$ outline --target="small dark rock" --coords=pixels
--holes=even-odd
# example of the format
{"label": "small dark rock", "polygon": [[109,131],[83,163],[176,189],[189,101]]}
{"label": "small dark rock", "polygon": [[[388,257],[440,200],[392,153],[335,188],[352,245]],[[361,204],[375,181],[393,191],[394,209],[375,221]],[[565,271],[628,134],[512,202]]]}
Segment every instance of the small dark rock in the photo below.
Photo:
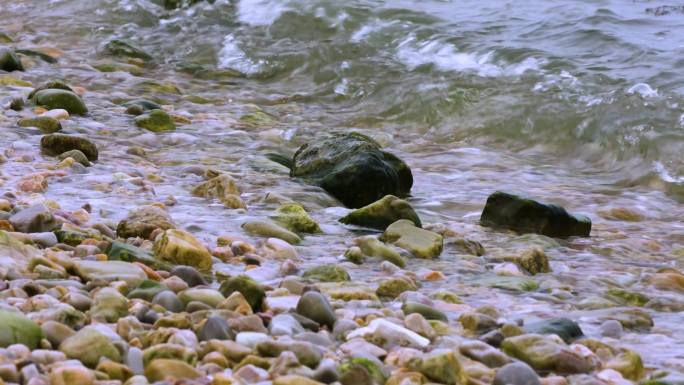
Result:
{"label": "small dark rock", "polygon": [[46,151],[54,155],[58,155],[73,150],[79,150],[85,155],[89,161],[94,161],[98,159],[98,150],[96,144],[84,137],[75,136],[60,134],[49,134],[41,138],[41,148]]}
{"label": "small dark rock", "polygon": [[231,329],[226,319],[220,316],[209,316],[206,321],[197,334],[199,341],[208,341],[213,339],[224,340],[235,340],[235,335]]}
{"label": "small dark rock", "polygon": [[9,72],[16,71],[24,71],[24,68],[19,58],[14,51],[8,48],[0,48],[0,70]]}
{"label": "small dark rock", "polygon": [[495,191],[488,199],[479,222],[484,226],[505,228],[524,233],[537,233],[551,237],[562,237],[579,236],[588,237],[591,230],[591,221],[587,216],[570,214],[562,207],[556,204],[541,202],[529,197],[501,191]]}
{"label": "small dark rock", "polygon": [[194,287],[202,285],[207,285],[207,283],[203,276],[194,268],[190,266],[180,265],[175,267],[170,271],[171,276],[176,276],[178,277],[188,284],[189,287]]}

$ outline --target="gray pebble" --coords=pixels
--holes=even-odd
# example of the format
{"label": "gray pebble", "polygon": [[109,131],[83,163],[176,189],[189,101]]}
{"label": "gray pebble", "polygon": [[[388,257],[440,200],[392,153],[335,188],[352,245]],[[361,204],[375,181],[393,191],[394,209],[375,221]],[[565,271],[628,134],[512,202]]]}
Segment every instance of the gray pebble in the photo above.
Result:
{"label": "gray pebble", "polygon": [[600,327],[601,336],[619,339],[623,336],[624,332],[623,328],[620,322],[613,320],[608,320],[601,324]]}
{"label": "gray pebble", "polygon": [[539,377],[531,367],[525,363],[521,362],[516,362],[505,365],[497,371],[493,381],[493,385],[541,385]]}

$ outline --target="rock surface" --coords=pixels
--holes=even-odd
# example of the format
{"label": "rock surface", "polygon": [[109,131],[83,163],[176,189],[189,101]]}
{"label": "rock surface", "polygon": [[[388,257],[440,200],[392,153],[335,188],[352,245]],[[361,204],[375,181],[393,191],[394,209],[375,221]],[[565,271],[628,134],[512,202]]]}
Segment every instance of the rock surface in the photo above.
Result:
{"label": "rock surface", "polygon": [[339,200],[347,207],[356,208],[368,205],[387,195],[404,196],[408,194],[413,184],[413,178],[409,167],[397,157],[380,149],[377,143],[361,135],[355,134],[338,134],[329,138],[309,142],[304,145],[295,153],[290,176],[303,178],[313,184],[321,187]]}
{"label": "rock surface", "polygon": [[420,219],[414,210],[407,202],[392,195],[387,195],[381,199],[366,206],[353,211],[338,220],[342,223],[371,228],[384,231],[389,226],[399,220],[403,219],[410,220],[416,227],[421,228],[422,226]]}
{"label": "rock surface", "polygon": [[564,237],[577,236],[588,237],[591,230],[591,221],[587,216],[570,214],[561,206],[554,204],[541,202],[529,197],[502,191],[497,191],[490,195],[480,218],[481,224],[485,226],[505,228],[524,233],[530,232],[542,234],[551,237]]}

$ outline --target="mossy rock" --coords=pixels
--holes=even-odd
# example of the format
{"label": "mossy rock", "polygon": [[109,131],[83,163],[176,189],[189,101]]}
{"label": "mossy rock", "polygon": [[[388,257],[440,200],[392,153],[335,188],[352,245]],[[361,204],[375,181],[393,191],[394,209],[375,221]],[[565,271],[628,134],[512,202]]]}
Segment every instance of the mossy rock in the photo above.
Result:
{"label": "mossy rock", "polygon": [[26,81],[19,79],[16,78],[10,75],[0,75],[0,85],[8,86],[27,87],[32,87],[32,84]]}
{"label": "mossy rock", "polygon": [[388,226],[380,238],[380,240],[387,243],[391,243],[410,252],[414,257],[424,259],[433,259],[438,258],[443,249],[443,239],[441,235],[417,227],[411,220],[402,219]]}
{"label": "mossy rock", "polygon": [[352,281],[347,270],[342,267],[338,266],[326,265],[320,265],[307,270],[301,277],[306,278],[316,281],[314,282],[347,282]]}
{"label": "mossy rock", "polygon": [[591,371],[591,365],[582,357],[575,353],[563,344],[559,344],[549,337],[536,334],[525,334],[523,335],[506,338],[502,343],[500,348],[502,352],[511,357],[525,362],[536,371],[541,372],[551,372],[567,374],[574,374],[587,373]]}
{"label": "mossy rock", "polygon": [[168,359],[175,360],[186,363],[193,366],[196,365],[198,359],[197,354],[194,350],[184,346],[167,343],[162,343],[145,349],[143,353],[143,366],[146,367],[152,362],[157,359]]}
{"label": "mossy rock", "polygon": [[516,250],[513,254],[506,252],[502,255],[503,261],[515,263],[532,275],[543,273],[549,273],[552,271],[550,267],[548,258],[545,252],[540,247],[532,247],[532,248],[521,250]]}
{"label": "mossy rock", "polygon": [[257,127],[270,126],[274,126],[279,124],[278,120],[275,117],[260,110],[258,110],[251,113],[244,115],[239,118],[240,122],[247,123]]}
{"label": "mossy rock", "polygon": [[555,319],[542,321],[528,324],[523,326],[522,329],[529,333],[544,334],[553,334],[557,335],[561,338],[568,344],[569,344],[578,339],[585,337],[580,327],[575,321],[565,318],[557,318]]}
{"label": "mossy rock", "polygon": [[392,373],[383,365],[379,361],[375,361],[367,358],[357,357],[350,360],[346,361],[339,365],[338,370],[343,375],[349,371],[353,366],[358,365],[362,367],[370,373],[373,382],[377,384],[385,384]]}
{"label": "mossy rock", "polygon": [[74,92],[73,89],[66,84],[60,81],[52,81],[35,88],[27,97],[29,100],[33,99],[37,93],[43,90],[52,89],[64,90],[67,91]]}
{"label": "mossy rock", "polygon": [[38,91],[33,99],[35,101],[36,105],[44,107],[49,110],[58,109],[65,109],[69,114],[78,115],[82,115],[87,114],[88,110],[83,101],[76,93],[70,91],[59,89],[43,89],[45,90]]}
{"label": "mossy rock", "polygon": [[39,129],[46,134],[50,134],[61,131],[62,129],[61,123],[56,119],[52,117],[40,116],[39,117],[31,118],[21,119],[17,121],[17,125],[21,127],[35,127]]}
{"label": "mossy rock", "polygon": [[89,161],[94,161],[98,159],[98,151],[97,146],[93,142],[86,138],[82,137],[60,134],[50,134],[42,137],[40,143],[43,150],[53,155],[58,155],[73,150],[79,150],[86,156]]}
{"label": "mossy rock", "polygon": [[14,51],[8,48],[0,48],[0,69],[7,72],[20,71],[24,71],[24,68],[19,58]]}
{"label": "mossy rock", "polygon": [[85,328],[68,338],[60,345],[59,350],[65,354],[68,358],[79,360],[86,366],[90,368],[95,368],[102,357],[117,362],[121,361],[121,355],[120,353],[106,335],[92,328]]}
{"label": "mossy rock", "polygon": [[388,195],[371,204],[353,211],[339,220],[341,223],[376,229],[383,231],[393,223],[401,219],[411,220],[417,228],[421,228],[422,226],[420,219],[414,210],[407,202],[392,195]]}
{"label": "mossy rock", "polygon": [[135,84],[136,89],[142,92],[153,94],[167,94],[182,95],[183,93],[175,84],[169,83],[164,83],[164,84],[153,81],[146,80]]}
{"label": "mossy rock", "polygon": [[171,271],[172,267],[171,265],[162,262],[154,258],[154,254],[150,251],[140,248],[124,242],[116,241],[111,241],[106,251],[109,261],[113,261],[136,262],[141,263],[155,270]]}
{"label": "mossy rock", "polygon": [[0,32],[0,43],[6,44],[8,43],[12,43],[14,42],[5,32],[1,31]]}
{"label": "mossy rock", "polygon": [[175,123],[168,113],[159,109],[155,109],[145,114],[137,116],[134,120],[137,126],[153,132],[158,133],[175,130]]}
{"label": "mossy rock", "polygon": [[247,301],[254,312],[260,311],[265,296],[265,291],[261,284],[255,281],[250,276],[243,274],[237,275],[239,276],[229,278],[220,285],[219,292],[227,299],[233,292],[240,292]]}
{"label": "mossy rock", "polygon": [[639,354],[633,351],[628,350],[603,365],[602,364],[602,369],[612,369],[620,372],[625,379],[632,381],[636,383],[646,377],[646,373],[643,362]]}
{"label": "mossy rock", "polygon": [[450,385],[465,384],[469,383],[469,379],[467,373],[462,367],[459,360],[459,354],[449,349],[436,349],[430,352],[419,354],[412,358],[408,363],[408,370],[421,373],[430,380],[438,383]]}
{"label": "mossy rock", "polygon": [[129,57],[139,59],[146,61],[151,61],[155,59],[152,56],[139,46],[132,41],[121,39],[109,39],[101,44],[99,48],[100,53],[112,56],[125,57]]}
{"label": "mossy rock", "polygon": [[12,312],[4,310],[0,310],[0,347],[5,348],[11,345],[18,344],[23,344],[32,350],[38,348],[42,339],[47,338],[44,331],[39,325],[22,314]]}
{"label": "mossy rock", "polygon": [[388,247],[373,236],[367,236],[357,242],[362,254],[371,257],[378,257],[395,265],[401,268],[406,268],[406,263],[398,252]]}
{"label": "mossy rock", "polygon": [[277,213],[272,219],[282,226],[295,233],[306,233],[313,234],[322,232],[318,224],[310,217],[306,211],[300,204],[290,203],[282,206],[276,211]]}
{"label": "mossy rock", "polygon": [[146,279],[141,282],[139,286],[129,293],[127,296],[128,299],[140,299],[144,300],[151,303],[155,296],[160,293],[166,291],[170,291],[170,289],[164,284],[160,282],[152,280]]}
{"label": "mossy rock", "polygon": [[551,237],[557,237],[561,238],[573,236],[589,237],[591,229],[591,221],[587,216],[570,214],[562,207],[558,205],[539,201],[527,196],[501,191],[497,191],[488,197],[487,201],[479,222],[484,226],[509,229],[523,233],[537,233]]}
{"label": "mossy rock", "polygon": [[416,313],[420,314],[427,320],[438,320],[448,322],[448,319],[445,313],[435,308],[421,303],[413,302],[407,302],[400,306],[405,315]]}
{"label": "mossy rock", "polygon": [[59,242],[69,245],[74,247],[79,245],[86,239],[91,238],[99,240],[103,240],[102,235],[96,232],[83,232],[67,230],[56,230],[54,232]]}
{"label": "mossy rock", "polygon": [[376,291],[376,295],[383,297],[388,297],[395,298],[405,291],[417,291],[418,288],[414,282],[408,278],[404,277],[389,277],[391,278],[381,281]]}
{"label": "mossy rock", "polygon": [[182,230],[176,229],[167,229],[161,236],[157,237],[153,247],[153,251],[157,259],[169,264],[191,266],[200,269],[210,269],[212,266],[212,260],[211,255],[207,249],[191,234]]}
{"label": "mossy rock", "polygon": [[345,133],[334,135],[328,138],[308,142],[294,154],[290,176],[303,178],[312,184],[321,187],[339,200],[346,206],[352,208],[359,208],[370,204],[388,195],[393,195],[401,197],[408,195],[413,183],[413,179],[410,170],[406,164],[395,156],[383,151],[372,141],[354,134]]}
{"label": "mossy rock", "polygon": [[625,304],[639,307],[643,307],[644,305],[650,301],[650,298],[642,294],[637,292],[620,289],[611,289],[606,292],[606,295],[611,299],[616,299],[620,302]]}

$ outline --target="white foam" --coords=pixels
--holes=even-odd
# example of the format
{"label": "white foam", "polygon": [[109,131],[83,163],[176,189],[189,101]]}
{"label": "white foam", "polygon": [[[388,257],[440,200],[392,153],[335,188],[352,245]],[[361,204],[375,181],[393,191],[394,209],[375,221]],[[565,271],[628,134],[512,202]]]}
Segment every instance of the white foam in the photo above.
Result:
{"label": "white foam", "polygon": [[666,182],[679,184],[684,183],[684,177],[676,177],[670,174],[666,167],[660,161],[654,161],[653,164],[654,169],[659,175],[662,180]]}
{"label": "white foam", "polygon": [[491,51],[484,54],[459,52],[454,45],[434,40],[419,43],[414,35],[410,35],[397,46],[397,58],[412,70],[421,65],[428,64],[434,64],[439,70],[459,72],[474,72],[483,77],[492,77],[516,75],[521,75],[530,70],[539,71],[541,62],[534,58],[528,58],[518,64],[494,63],[493,57],[495,52]]}
{"label": "white foam", "polygon": [[237,14],[238,20],[242,23],[254,26],[269,26],[279,18],[281,14],[290,9],[282,1],[264,0],[240,0],[237,6]]}
{"label": "white foam", "polygon": [[374,21],[361,27],[360,29],[353,33],[350,40],[353,42],[358,43],[368,38],[372,35],[380,31],[397,23],[399,21],[384,21],[377,18]]}
{"label": "white foam", "polygon": [[638,94],[643,97],[657,97],[659,93],[655,90],[649,85],[645,83],[638,83],[631,87],[627,92],[629,94]]}
{"label": "white foam", "polygon": [[225,37],[223,45],[218,55],[218,68],[223,69],[230,69],[238,71],[248,75],[252,75],[260,72],[267,62],[263,60],[254,60],[248,57],[244,51],[239,48],[238,43],[233,35],[231,34]]}

